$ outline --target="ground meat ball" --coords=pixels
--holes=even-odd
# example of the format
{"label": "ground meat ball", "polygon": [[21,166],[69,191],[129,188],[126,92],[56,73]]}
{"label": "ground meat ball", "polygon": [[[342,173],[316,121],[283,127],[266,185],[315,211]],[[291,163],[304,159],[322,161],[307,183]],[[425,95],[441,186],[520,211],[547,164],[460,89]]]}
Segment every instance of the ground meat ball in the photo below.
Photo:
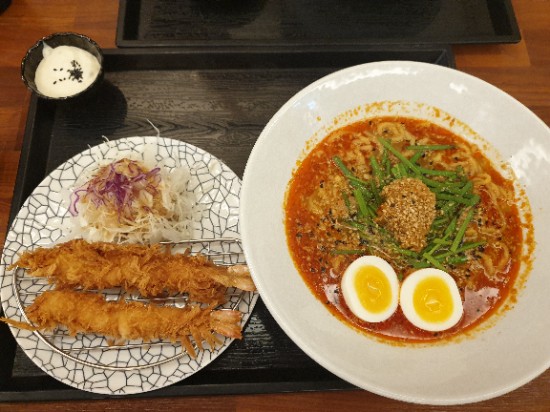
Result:
{"label": "ground meat ball", "polygon": [[436,214],[436,201],[435,194],[419,179],[411,178],[397,179],[383,188],[382,193],[383,201],[377,212],[376,222],[390,231],[403,248],[419,252],[426,246],[426,238]]}

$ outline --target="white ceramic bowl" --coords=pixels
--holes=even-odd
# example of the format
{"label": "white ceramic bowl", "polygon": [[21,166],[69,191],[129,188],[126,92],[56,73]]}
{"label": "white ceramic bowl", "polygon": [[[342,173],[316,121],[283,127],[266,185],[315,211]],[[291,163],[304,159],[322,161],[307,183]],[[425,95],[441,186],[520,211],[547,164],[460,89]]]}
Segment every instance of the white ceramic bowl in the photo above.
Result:
{"label": "white ceramic bowl", "polygon": [[[368,391],[399,400],[429,404],[457,404],[484,400],[509,392],[534,378],[550,366],[550,278],[546,270],[550,265],[550,210],[547,205],[547,186],[550,175],[550,130],[544,123],[518,101],[486,82],[456,70],[423,63],[390,61],[362,65],[339,71],[317,81],[296,94],[276,113],[261,134],[251,154],[245,171],[241,196],[241,220],[245,254],[261,296],[273,317],[296,344],[317,362],[338,376]],[[311,293],[294,266],[287,247],[284,225],[284,196],[295,165],[312,148],[305,142],[321,140],[332,129],[365,117],[383,114],[395,114],[425,118],[448,127],[452,118],[459,119],[449,128],[476,143],[489,142],[493,149],[487,153],[495,161],[503,161],[517,176],[529,199],[533,213],[536,245],[533,267],[517,297],[516,304],[467,338],[454,340],[446,344],[395,346],[357,332],[336,319]],[[401,103],[372,104],[384,101]]]}

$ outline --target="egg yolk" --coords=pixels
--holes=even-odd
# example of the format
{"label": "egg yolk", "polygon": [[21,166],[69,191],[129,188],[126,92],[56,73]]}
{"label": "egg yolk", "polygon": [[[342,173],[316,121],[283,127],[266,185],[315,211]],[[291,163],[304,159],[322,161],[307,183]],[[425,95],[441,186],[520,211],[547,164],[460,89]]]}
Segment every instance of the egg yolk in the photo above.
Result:
{"label": "egg yolk", "polygon": [[390,283],[383,271],[374,266],[364,266],[359,268],[354,279],[354,286],[357,293],[357,297],[364,308],[371,313],[379,313],[384,311],[390,306],[392,294]]}
{"label": "egg yolk", "polygon": [[445,281],[437,277],[428,277],[418,283],[413,295],[413,302],[414,308],[419,317],[428,322],[433,323],[443,322],[450,318],[453,312],[454,305],[452,296],[448,286]]}

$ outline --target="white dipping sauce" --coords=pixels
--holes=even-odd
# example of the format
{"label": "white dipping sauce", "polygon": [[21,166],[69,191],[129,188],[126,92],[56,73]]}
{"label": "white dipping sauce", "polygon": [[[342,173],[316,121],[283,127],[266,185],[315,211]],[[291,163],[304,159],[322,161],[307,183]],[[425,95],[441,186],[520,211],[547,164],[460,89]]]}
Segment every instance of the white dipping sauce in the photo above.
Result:
{"label": "white dipping sauce", "polygon": [[40,62],[36,70],[35,77],[35,84],[38,91],[46,96],[55,98],[72,96],[88,88],[94,81],[98,75],[101,67],[97,58],[90,53],[82,49],[71,46],[60,46],[53,48],[44,43],[43,46],[43,58]]}

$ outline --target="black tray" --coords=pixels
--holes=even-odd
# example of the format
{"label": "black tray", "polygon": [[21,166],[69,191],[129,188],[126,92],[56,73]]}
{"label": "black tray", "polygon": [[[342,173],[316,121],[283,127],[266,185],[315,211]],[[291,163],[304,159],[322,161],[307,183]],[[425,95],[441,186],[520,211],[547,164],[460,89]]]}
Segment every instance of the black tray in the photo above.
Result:
{"label": "black tray", "polygon": [[[324,48],[313,51],[219,51],[186,52],[170,49],[130,49],[105,51],[105,80],[97,92],[82,106],[69,103],[53,103],[32,95],[10,216],[10,224],[24,201],[47,174],[74,155],[103,141],[103,135],[112,140],[123,137],[156,134],[149,122],[160,129],[161,136],[182,140],[206,150],[221,159],[241,177],[249,154],[261,130],[282,104],[303,87],[329,73],[348,66],[379,60],[414,60],[454,67],[454,60],[449,48],[396,47],[387,49],[370,48],[349,50]],[[215,394],[257,393],[292,391],[350,389],[354,387],[334,376],[305,355],[284,333],[273,319],[260,299],[244,331],[244,339],[233,343],[216,361],[198,373],[175,385],[138,396],[169,396]],[[20,350],[7,327],[0,324],[0,401],[15,401],[106,398],[66,386],[43,372]]]}
{"label": "black tray", "polygon": [[373,1],[335,0],[120,0],[119,16],[116,42],[119,47],[159,47],[163,46],[196,47],[239,45],[244,47],[255,46],[353,45],[401,43],[424,44],[492,43],[517,42],[521,37],[510,0],[395,0]]}

